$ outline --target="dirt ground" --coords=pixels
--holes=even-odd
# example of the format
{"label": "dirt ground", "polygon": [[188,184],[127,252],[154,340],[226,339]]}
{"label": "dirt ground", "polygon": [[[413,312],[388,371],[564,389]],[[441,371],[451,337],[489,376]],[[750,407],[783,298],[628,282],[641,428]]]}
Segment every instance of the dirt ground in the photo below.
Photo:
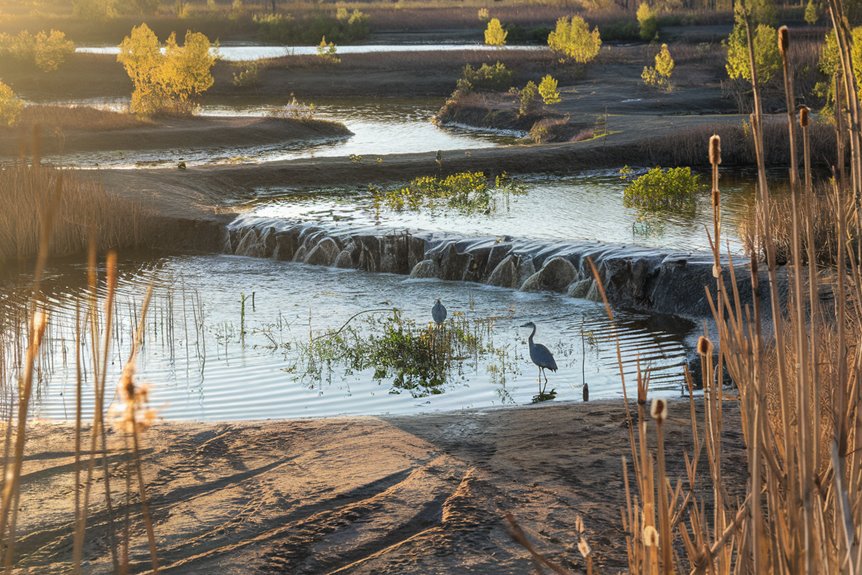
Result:
{"label": "dirt ground", "polygon": [[[352,134],[342,124],[320,120],[302,120],[285,118],[236,117],[164,117],[155,119],[152,123],[113,130],[96,130],[82,129],[68,130],[58,133],[45,126],[41,129],[41,148],[43,153],[51,154],[111,150],[150,150],[184,148],[204,149],[243,146],[257,146],[285,142],[311,141],[329,138],[345,138]],[[0,129],[0,155],[13,156],[19,152],[23,142],[26,147],[32,140],[32,132],[22,133],[19,129]]]}
{"label": "dirt ground", "polygon": [[[611,401],[385,418],[373,417],[231,423],[160,423],[145,435],[144,471],[163,573],[375,573],[380,574],[475,573],[520,574],[532,571],[527,553],[509,537],[502,513],[511,512],[540,552],[573,572],[585,569],[577,549],[576,516],[583,516],[587,538],[601,573],[625,569],[625,541],[619,514],[625,503],[620,457],[630,456],[623,402]],[[67,424],[35,423],[25,463],[18,537],[20,573],[59,573],[67,570],[72,548],[74,486],[73,427]],[[137,495],[125,502],[126,465],[119,437],[112,433],[109,460],[117,530],[128,512],[131,524],[131,559],[137,573],[145,570],[149,558]],[[110,571],[108,515],[105,510],[102,475],[98,472],[88,524],[86,555],[88,573]],[[688,400],[672,401],[667,458],[671,477],[684,477],[683,451],[692,449]],[[735,404],[725,407],[727,473],[742,473],[743,444]]]}

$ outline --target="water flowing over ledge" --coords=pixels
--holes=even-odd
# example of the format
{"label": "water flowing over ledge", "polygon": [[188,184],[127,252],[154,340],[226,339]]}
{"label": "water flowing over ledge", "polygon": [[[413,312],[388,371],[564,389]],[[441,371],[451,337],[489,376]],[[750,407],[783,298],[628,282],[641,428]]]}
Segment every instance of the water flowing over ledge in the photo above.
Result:
{"label": "water flowing over ledge", "polygon": [[[598,301],[601,297],[587,260],[594,262],[610,302],[614,306],[632,310],[697,318],[709,317],[711,312],[704,287],[714,285],[712,255],[707,253],[665,252],[650,248],[593,242],[548,242],[502,237],[461,237],[448,233],[416,232],[375,227],[338,227],[240,215],[228,227],[225,250],[232,254],[299,262],[314,265],[407,275],[412,277],[474,282],[524,291],[550,291]],[[742,306],[752,301],[750,275],[747,268],[736,264],[735,275]],[[759,282],[761,301],[768,301],[768,287],[765,279]]]}

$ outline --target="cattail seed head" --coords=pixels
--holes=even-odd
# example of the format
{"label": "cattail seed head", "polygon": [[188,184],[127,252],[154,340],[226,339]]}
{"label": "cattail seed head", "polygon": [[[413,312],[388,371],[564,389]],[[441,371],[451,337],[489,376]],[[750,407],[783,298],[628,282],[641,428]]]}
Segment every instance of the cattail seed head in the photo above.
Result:
{"label": "cattail seed head", "polygon": [[780,52],[782,56],[787,56],[789,49],[789,32],[787,26],[781,26],[778,31],[778,47]]}
{"label": "cattail seed head", "polygon": [[711,355],[713,350],[713,345],[711,341],[705,336],[701,336],[698,340],[697,347],[697,351],[699,355],[704,356]]}
{"label": "cattail seed head", "polygon": [[665,422],[668,412],[667,402],[663,399],[654,399],[651,406],[651,417],[659,423]]}
{"label": "cattail seed head", "polygon": [[659,542],[658,537],[658,533],[654,526],[648,524],[643,530],[643,537],[644,545],[648,547],[658,547]]}
{"label": "cattail seed head", "polygon": [[721,164],[721,139],[719,135],[715,134],[710,137],[709,144],[709,160],[711,165],[716,166]]}
{"label": "cattail seed head", "polygon": [[577,515],[575,521],[575,527],[577,532],[579,533],[583,533],[585,529],[584,523],[582,518],[581,515]]}
{"label": "cattail seed head", "polygon": [[580,552],[585,559],[590,556],[591,552],[591,548],[585,539],[581,538],[578,544],[578,548]]}
{"label": "cattail seed head", "polygon": [[810,109],[806,106],[801,106],[799,113],[799,121],[800,125],[804,128],[809,126],[810,120]]}

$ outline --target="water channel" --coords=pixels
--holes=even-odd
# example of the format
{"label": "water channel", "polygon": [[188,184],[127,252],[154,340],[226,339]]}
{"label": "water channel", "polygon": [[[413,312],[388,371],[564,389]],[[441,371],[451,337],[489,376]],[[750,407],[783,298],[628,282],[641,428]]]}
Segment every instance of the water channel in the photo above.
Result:
{"label": "water channel", "polygon": [[[108,381],[117,381],[130,348],[133,328],[145,289],[152,281],[155,293],[139,363],[140,380],[152,383],[152,402],[166,418],[220,420],[398,413],[529,404],[538,392],[536,372],[528,358],[524,322],[533,320],[539,327],[537,339],[553,350],[561,370],[548,376],[557,400],[579,400],[586,380],[592,398],[616,398],[623,393],[615,349],[619,341],[628,393],[633,394],[637,367],[652,369],[654,391],[677,394],[683,385],[682,370],[698,328],[689,320],[621,311],[612,323],[599,303],[552,293],[531,293],[476,284],[313,266],[289,261],[219,254],[124,254],[122,261]],[[537,242],[598,241],[675,251],[702,252],[708,247],[704,227],[712,222],[705,193],[693,218],[646,220],[622,205],[623,183],[615,171],[597,171],[564,177],[521,176],[526,195],[511,197],[492,214],[466,214],[451,210],[412,212],[376,207],[366,186],[298,192],[286,187],[257,190],[257,199],[243,206],[233,228],[275,225],[313,224],[334,230],[399,231],[521,238]],[[161,168],[183,161],[189,164],[250,163],[327,156],[379,156],[396,153],[458,150],[512,144],[516,136],[434,126],[429,120],[441,102],[415,99],[404,101],[319,102],[317,116],[343,122],[355,135],[335,141],[257,148],[86,153],[45,158],[49,163],[86,168]],[[411,329],[423,330],[430,320],[430,307],[440,297],[461,329],[471,331],[479,343],[455,362],[444,385],[433,390],[399,387],[397,377],[334,355],[321,355],[315,346],[346,325],[353,338],[375,335],[394,314]],[[68,419],[74,410],[76,309],[86,307],[85,267],[77,261],[52,264],[44,290],[51,322],[38,369],[38,394],[33,413],[47,419]],[[4,342],[7,390],[11,388],[20,356],[13,334],[19,329],[29,273],[5,273],[0,286],[0,335]],[[736,229],[750,211],[751,185],[728,174],[724,188],[725,236],[734,252],[742,250]],[[281,110],[283,102],[244,105],[209,103],[200,114],[265,116]],[[92,405],[92,349],[85,333],[82,345],[85,403]],[[121,101],[70,102],[116,109],[127,104]]]}

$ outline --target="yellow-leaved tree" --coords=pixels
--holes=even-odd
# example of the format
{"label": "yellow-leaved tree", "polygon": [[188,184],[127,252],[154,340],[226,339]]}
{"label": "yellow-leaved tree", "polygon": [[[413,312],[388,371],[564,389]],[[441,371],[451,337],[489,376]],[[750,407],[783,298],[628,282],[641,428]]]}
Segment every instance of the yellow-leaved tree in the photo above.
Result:
{"label": "yellow-leaved tree", "polygon": [[11,87],[0,81],[0,125],[11,126],[15,125],[24,106],[22,101],[17,97]]}
{"label": "yellow-leaved tree", "polygon": [[497,46],[502,46],[506,44],[506,38],[508,33],[502,26],[500,20],[496,18],[492,18],[488,23],[487,27],[484,33],[485,43],[486,45]]}
{"label": "yellow-leaved tree", "polygon": [[562,17],[557,20],[555,28],[548,36],[548,44],[551,50],[561,55],[562,59],[569,59],[582,64],[592,61],[598,54],[602,43],[598,27],[594,27],[591,32],[587,23],[579,16],[573,16],[570,18]]}
{"label": "yellow-leaved tree", "polygon": [[130,36],[124,37],[117,60],[122,63],[134,86],[130,109],[137,114],[146,115],[163,112],[182,114],[188,114],[193,111],[196,97],[212,86],[214,81],[211,72],[217,58],[210,52],[211,44],[205,34],[187,31],[182,46],[178,44],[174,33],[167,39],[164,54],[160,48],[158,38],[145,23],[133,28]]}

